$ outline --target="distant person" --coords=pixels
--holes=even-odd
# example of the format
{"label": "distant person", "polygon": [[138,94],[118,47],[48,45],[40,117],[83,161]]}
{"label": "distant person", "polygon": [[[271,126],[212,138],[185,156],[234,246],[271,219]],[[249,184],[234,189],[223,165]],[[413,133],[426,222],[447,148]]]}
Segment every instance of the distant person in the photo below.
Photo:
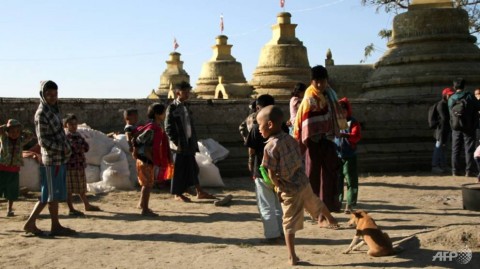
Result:
{"label": "distant person", "polygon": [[[477,148],[480,144],[480,115],[479,118],[479,123],[476,130],[476,146]],[[478,102],[480,102],[480,88],[476,88],[474,92],[474,95]],[[480,114],[480,111],[479,112]]]}
{"label": "distant person", "polygon": [[66,136],[71,146],[72,154],[67,163],[67,173],[66,177],[67,181],[67,203],[69,210],[69,216],[84,216],[84,213],[75,209],[73,205],[72,196],[74,194],[78,194],[84,205],[85,211],[100,211],[100,207],[90,204],[86,195],[87,189],[87,184],[85,170],[87,166],[85,154],[89,149],[89,145],[83,137],[77,132],[78,124],[77,117],[73,114],[67,114],[63,120]]}
{"label": "distant person", "polygon": [[465,153],[465,176],[470,177],[477,177],[476,168],[474,164],[473,154],[475,150],[476,132],[477,126],[479,122],[479,108],[477,99],[469,92],[465,90],[465,80],[462,78],[458,78],[454,81],[453,86],[455,93],[448,99],[448,103],[450,114],[450,123],[452,130],[452,174],[455,176],[460,176],[462,169],[461,150],[463,149]]}
{"label": "distant person", "polygon": [[129,108],[125,110],[124,110],[123,114],[125,123],[124,131],[129,147],[130,152],[133,152],[133,135],[135,134],[137,125],[138,125],[138,110],[134,108]]}
{"label": "distant person", "polygon": [[304,97],[298,109],[297,115],[294,126],[294,136],[299,142],[303,152],[305,152],[305,161],[306,173],[310,180],[310,183],[314,192],[326,205],[331,212],[336,212],[340,211],[341,205],[339,201],[338,177],[341,165],[340,161],[337,155],[336,145],[333,141],[335,137],[339,135],[340,130],[348,128],[344,113],[338,102],[337,96],[334,90],[328,85],[328,73],[326,68],[322,66],[316,66],[311,69],[311,84],[307,89]]}
{"label": "distant person", "polygon": [[22,148],[32,140],[34,134],[26,130],[22,130],[22,126],[20,122],[14,119],[9,119],[7,123],[0,126],[0,197],[3,197],[7,199],[8,203],[6,216],[11,217],[15,216],[13,209],[13,205],[14,201],[18,200],[19,192],[19,175],[20,167],[23,166]]}
{"label": "distant person", "polygon": [[449,139],[452,133],[450,125],[450,115],[448,107],[448,100],[455,92],[450,88],[445,88],[442,92],[442,99],[436,103],[435,108],[436,111],[434,112],[438,118],[438,124],[434,132],[434,136],[436,141],[433,153],[432,160],[432,172],[435,173],[440,174],[445,172],[447,168],[447,164],[445,156],[445,149]]}
{"label": "distant person", "polygon": [[342,202],[344,197],[344,181],[346,181],[347,187],[345,214],[349,214],[353,211],[353,207],[357,205],[358,191],[359,190],[358,183],[357,152],[357,144],[361,138],[361,127],[359,123],[352,115],[352,108],[348,99],[345,97],[339,100],[339,102],[345,114],[347,120],[348,128],[340,131],[339,137],[335,139],[338,149],[338,153],[342,163],[342,167],[340,173],[339,184],[340,194],[339,201]]}
{"label": "distant person", "polygon": [[290,100],[289,104],[290,114],[290,118],[287,122],[287,126],[289,127],[289,132],[292,136],[294,127],[293,129],[298,108],[304,96],[307,87],[304,83],[298,82],[295,86],[292,91]]}
{"label": "distant person", "polygon": [[186,197],[184,194],[191,186],[195,186],[197,194],[197,199],[215,199],[215,197],[202,189],[200,185],[198,177],[199,169],[195,159],[195,154],[199,151],[195,128],[190,111],[185,103],[189,98],[191,87],[189,83],[185,82],[181,82],[175,86],[175,91],[176,99],[167,107],[165,126],[165,130],[170,140],[174,143],[176,147],[174,175],[171,184],[171,193],[175,195],[175,200],[186,202],[191,202],[190,198]]}
{"label": "distant person", "polygon": [[[282,230],[282,209],[278,199],[274,190],[274,186],[268,184],[263,181],[261,173],[259,169],[263,158],[265,145],[267,141],[261,134],[259,128],[256,117],[245,143],[248,148],[249,159],[248,160],[248,168],[252,175],[255,186],[255,191],[257,203],[264,230],[265,243],[278,243],[283,237]],[[274,99],[271,95],[265,94],[259,96],[256,101],[256,109],[257,113],[265,107],[273,105],[275,103]]]}
{"label": "distant person", "polygon": [[256,100],[253,100],[249,106],[249,114],[246,118],[239,126],[239,131],[245,143],[246,141],[249,133],[252,128],[253,124],[256,122],[256,118],[255,120],[257,110],[256,107]]}
{"label": "distant person", "polygon": [[[309,180],[303,169],[300,149],[297,141],[282,130],[283,113],[280,108],[273,106],[268,106],[259,111],[257,118],[260,132],[263,138],[268,139],[264,152],[262,164],[268,171],[269,177],[278,189],[278,195],[282,204],[283,212],[283,228],[285,235],[285,240],[289,255],[289,264],[296,265],[299,259],[295,251],[295,233],[303,228],[305,210],[316,220],[321,227],[338,228],[337,222],[323,202],[314,194],[310,185]],[[325,218],[327,226],[321,221],[320,214]]]}
{"label": "distant person", "polygon": [[25,232],[36,236],[44,234],[36,225],[36,221],[39,215],[48,203],[51,220],[50,236],[72,236],[78,234],[75,230],[62,226],[59,221],[58,212],[58,205],[59,201],[65,201],[67,196],[66,183],[66,165],[71,154],[71,148],[63,128],[62,120],[58,106],[58,85],[54,82],[49,80],[41,82],[40,92],[41,100],[34,119],[38,142],[41,147],[42,163],[40,167],[40,182],[41,188],[40,199],[35,206],[23,228]]}

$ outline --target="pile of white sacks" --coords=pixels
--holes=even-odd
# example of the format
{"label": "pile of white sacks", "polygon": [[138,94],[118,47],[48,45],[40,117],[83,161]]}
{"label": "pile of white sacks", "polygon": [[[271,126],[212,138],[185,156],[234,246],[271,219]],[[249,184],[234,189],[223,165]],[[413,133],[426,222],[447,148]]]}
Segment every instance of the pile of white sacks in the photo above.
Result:
{"label": "pile of white sacks", "polygon": [[[89,145],[90,149],[85,155],[87,164],[87,168],[85,169],[89,192],[98,193],[111,191],[116,189],[123,190],[132,190],[137,181],[137,175],[135,161],[130,154],[128,145],[125,135],[116,135],[114,139],[109,138],[102,132],[92,129],[86,125],[79,125],[78,131]],[[200,151],[195,157],[198,165],[200,169],[199,176],[200,185],[206,187],[223,187],[224,185],[218,169],[214,163],[224,159],[229,155],[228,150],[212,139],[200,140],[198,144]],[[32,191],[40,191],[39,169],[39,165],[35,160],[26,158],[23,166],[20,171],[20,186],[25,187]]]}

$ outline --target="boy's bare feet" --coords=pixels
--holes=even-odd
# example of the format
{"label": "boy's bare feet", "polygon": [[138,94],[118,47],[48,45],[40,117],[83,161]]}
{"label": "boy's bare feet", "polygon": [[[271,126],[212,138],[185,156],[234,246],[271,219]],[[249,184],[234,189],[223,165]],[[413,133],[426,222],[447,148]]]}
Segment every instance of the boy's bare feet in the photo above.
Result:
{"label": "boy's bare feet", "polygon": [[26,234],[30,234],[36,236],[43,235],[44,233],[43,231],[38,228],[34,225],[28,225],[26,224],[23,228]]}
{"label": "boy's bare feet", "polygon": [[325,219],[324,219],[319,222],[319,226],[320,228],[333,229],[338,229],[339,227],[338,222],[334,219],[328,221]]}
{"label": "boy's bare feet", "polygon": [[301,260],[297,257],[299,256],[295,256],[292,258],[293,257],[289,257],[289,261],[288,263],[293,266],[299,264],[297,263]]}

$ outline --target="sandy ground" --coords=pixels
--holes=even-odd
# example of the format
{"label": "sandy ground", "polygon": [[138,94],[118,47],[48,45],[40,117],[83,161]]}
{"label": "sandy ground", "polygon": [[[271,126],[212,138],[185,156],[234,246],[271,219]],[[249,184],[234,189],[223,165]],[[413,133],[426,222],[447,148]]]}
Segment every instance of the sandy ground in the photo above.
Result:
{"label": "sandy ground", "polygon": [[[4,200],[0,201],[0,268],[7,268],[262,268],[288,268],[286,247],[282,245],[267,245],[261,243],[263,231],[255,201],[253,183],[247,178],[225,179],[226,188],[208,190],[220,196],[232,193],[235,201],[228,207],[215,207],[211,201],[197,200],[189,204],[174,201],[166,190],[155,190],[151,198],[151,206],[160,216],[156,218],[141,217],[136,207],[139,195],[138,191],[123,192],[119,191],[90,197],[91,201],[102,208],[104,212],[93,212],[82,218],[69,218],[66,205],[62,204],[60,210],[62,223],[81,232],[77,237],[25,237],[22,227],[35,202],[35,196],[23,198],[14,205],[17,217],[5,218],[6,204]],[[451,268],[479,268],[480,260],[480,212],[462,210],[461,184],[475,182],[475,178],[443,176],[435,177],[426,174],[405,176],[364,176],[360,178],[359,208],[367,210],[374,218],[379,226],[395,241],[406,239],[401,245],[405,250],[395,256],[375,258],[366,255],[367,247],[348,255],[340,254],[349,244],[356,231],[351,228],[332,230],[319,228],[306,217],[305,229],[297,233],[297,253],[302,261],[300,266],[320,266],[328,268],[371,267],[419,268],[424,267]],[[449,261],[431,261],[438,251],[458,251],[466,254],[465,246],[473,252],[472,260],[464,266],[456,259]],[[49,230],[50,221],[46,210],[37,224],[40,229]],[[333,214],[341,224],[347,222],[349,216],[342,213]]]}

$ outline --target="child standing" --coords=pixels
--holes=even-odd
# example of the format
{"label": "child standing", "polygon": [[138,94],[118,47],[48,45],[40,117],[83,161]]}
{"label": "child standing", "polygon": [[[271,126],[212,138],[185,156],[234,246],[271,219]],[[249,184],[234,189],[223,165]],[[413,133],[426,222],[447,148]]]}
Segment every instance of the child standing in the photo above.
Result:
{"label": "child standing", "polygon": [[343,110],[347,120],[348,128],[349,129],[341,130],[339,136],[335,140],[338,149],[338,153],[342,163],[342,169],[340,173],[339,184],[340,193],[339,200],[342,203],[344,195],[344,180],[347,182],[347,201],[345,210],[345,214],[351,214],[353,206],[356,206],[358,194],[358,183],[357,160],[357,155],[356,151],[357,145],[361,138],[361,128],[358,122],[352,115],[352,109],[349,101],[346,97],[339,100],[339,103]]}
{"label": "child standing", "polygon": [[72,150],[72,154],[67,164],[67,204],[69,208],[69,216],[84,216],[84,213],[75,209],[72,202],[72,194],[78,194],[83,202],[84,204],[85,211],[100,211],[99,207],[90,204],[86,196],[87,186],[85,171],[86,165],[85,152],[88,152],[89,146],[83,137],[77,132],[78,124],[77,117],[73,114],[67,114],[63,121],[67,139],[70,143]]}
{"label": "child standing", "polygon": [[323,215],[328,223],[327,228],[338,228],[337,222],[323,202],[314,194],[307,177],[303,169],[300,148],[297,141],[291,136],[281,131],[283,117],[283,113],[280,108],[273,106],[268,106],[259,111],[257,118],[261,135],[268,140],[264,150],[264,154],[262,164],[267,170],[270,178],[278,189],[278,195],[282,204],[283,212],[283,227],[285,235],[285,239],[289,254],[289,263],[292,265],[298,264],[299,259],[296,255],[294,246],[295,232],[299,230],[303,229],[304,215],[304,208],[313,218],[318,220],[318,225],[323,226],[320,215]]}
{"label": "child standing", "polygon": [[7,217],[14,217],[13,202],[18,199],[19,189],[19,174],[20,168],[23,164],[22,153],[22,148],[33,138],[33,133],[29,132],[26,130],[22,131],[22,125],[16,119],[9,119],[6,125],[1,125],[0,128],[0,197],[4,197],[8,200]]}
{"label": "child standing", "polygon": [[[261,218],[264,230],[265,242],[274,244],[279,242],[283,237],[282,230],[282,209],[274,190],[274,186],[267,184],[262,180],[262,176],[259,167],[263,158],[264,150],[266,139],[261,134],[259,130],[259,126],[255,118],[255,120],[249,133],[245,144],[248,148],[249,157],[248,166],[254,180],[257,204]],[[264,95],[260,95],[257,99],[257,111],[274,104],[274,98],[270,95],[266,94]]]}
{"label": "child standing", "polygon": [[66,186],[66,164],[71,154],[71,148],[65,134],[58,104],[58,85],[54,82],[49,80],[41,82],[40,93],[40,103],[34,118],[36,133],[38,138],[38,142],[41,147],[42,166],[40,166],[40,177],[41,193],[39,201],[36,203],[28,219],[23,228],[26,233],[38,236],[44,234],[36,225],[36,221],[43,209],[48,205],[51,219],[51,236],[73,236],[78,234],[75,230],[62,226],[59,220],[58,211],[58,205],[59,201],[65,201],[67,195]]}
{"label": "child standing", "polygon": [[149,199],[151,190],[156,180],[164,180],[167,166],[168,167],[171,162],[170,149],[168,139],[161,126],[165,119],[165,106],[159,103],[154,103],[148,107],[148,117],[150,120],[146,125],[137,128],[137,136],[133,143],[133,150],[134,154],[137,158],[136,164],[139,184],[141,185],[140,207],[142,210],[141,215],[145,216],[154,217],[158,215],[149,208]]}

